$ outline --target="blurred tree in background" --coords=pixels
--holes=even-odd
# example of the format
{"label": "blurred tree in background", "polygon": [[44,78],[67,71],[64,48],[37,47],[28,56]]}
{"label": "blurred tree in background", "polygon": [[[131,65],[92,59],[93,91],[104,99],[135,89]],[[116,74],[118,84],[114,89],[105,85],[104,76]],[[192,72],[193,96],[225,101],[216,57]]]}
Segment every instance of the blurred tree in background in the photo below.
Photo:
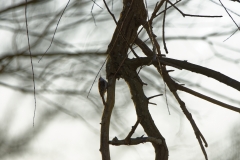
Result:
{"label": "blurred tree in background", "polygon": [[[48,0],[33,0],[27,2],[27,10],[25,1],[11,0],[13,1],[2,1],[0,9],[0,36],[1,40],[0,61],[0,80],[1,110],[0,121],[0,160],[31,159],[100,159],[99,147],[100,121],[104,109],[95,82],[88,98],[88,93],[92,84],[107,56],[107,49],[115,29],[116,25],[106,8],[103,1],[74,0],[70,1]],[[223,1],[226,11],[219,1],[189,1],[183,0],[170,2],[176,3],[176,7],[186,14],[197,15],[222,15],[223,18],[183,17],[177,9],[172,7],[166,11],[165,22],[165,40],[168,51],[167,57],[182,60],[213,69],[226,75],[236,80],[240,80],[239,65],[240,59],[239,36],[238,29],[234,23],[239,24],[239,11],[240,3],[231,1]],[[165,94],[150,101],[158,105],[148,107],[159,130],[165,138],[169,152],[169,159],[205,159],[190,125],[179,106],[157,71],[153,66],[144,66],[139,74],[143,82],[147,84],[144,88],[144,92],[148,97],[159,94]],[[179,93],[184,100],[186,105],[209,144],[207,151],[209,159],[239,159],[239,117],[238,113],[221,108],[216,105],[183,93]],[[234,106],[239,107],[239,91],[233,89],[207,77],[182,70],[177,70],[169,73],[174,80],[196,91]],[[128,87],[121,78],[117,83],[115,106],[111,115],[110,140],[116,136],[120,139],[125,138],[137,119]],[[111,147],[111,159],[151,159],[155,157],[152,146],[147,143],[141,146],[131,147]],[[166,54],[164,49],[162,32],[163,26],[164,4],[157,13],[161,13],[153,22],[153,32],[157,35],[156,40],[160,45],[162,54]],[[34,71],[37,106],[34,129],[32,125],[34,112],[33,83],[33,77],[26,28],[25,10],[27,12],[28,30]],[[123,7],[122,1],[109,0],[107,5],[118,21]],[[152,44],[146,31],[142,31],[138,37],[152,50]],[[151,0],[147,1],[148,16],[151,17],[156,5],[157,1]],[[144,52],[136,45],[132,45],[139,57],[145,57]],[[133,137],[139,137],[145,133],[139,125]],[[106,78],[105,68],[99,73]],[[127,57],[137,59],[132,52]],[[168,67],[169,71],[175,67]],[[168,2],[168,7],[172,6]],[[230,17],[230,13],[234,21]]]}

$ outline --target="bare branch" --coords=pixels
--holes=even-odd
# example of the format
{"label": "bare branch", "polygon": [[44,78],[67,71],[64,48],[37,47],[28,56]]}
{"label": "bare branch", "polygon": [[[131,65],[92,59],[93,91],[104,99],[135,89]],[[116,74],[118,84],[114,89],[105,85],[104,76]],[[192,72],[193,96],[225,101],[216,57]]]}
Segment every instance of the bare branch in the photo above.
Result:
{"label": "bare branch", "polygon": [[[215,79],[238,90],[240,90],[239,86],[240,84],[240,82],[237,81],[220,73],[210,69],[190,63],[186,61],[180,61],[175,59],[165,58],[160,59],[161,63],[172,66],[176,65],[182,67],[180,68],[186,69],[193,72],[199,73],[204,75]],[[208,101],[221,106],[237,112],[239,112],[240,110],[240,109],[224,103],[211,98],[196,92],[190,89],[188,89],[180,85],[178,85],[177,88],[181,90],[194,95],[200,98],[202,98]],[[151,58],[141,58],[141,62],[145,65],[150,63],[148,62],[151,61]],[[138,61],[134,60],[133,58],[129,63],[133,63],[133,64]],[[182,64],[186,63],[189,65],[184,65]],[[157,65],[157,62],[155,62],[155,65]],[[166,62],[170,62],[170,64],[166,63]],[[175,64],[173,65],[169,65],[171,64]],[[182,63],[181,65],[179,64]]]}
{"label": "bare branch", "polygon": [[103,9],[101,6],[96,3],[96,0],[92,0],[93,3],[96,4],[99,8]]}
{"label": "bare branch", "polygon": [[130,144],[129,144],[124,140],[118,140],[118,138],[116,137],[111,140],[113,141],[108,141],[110,142],[108,143],[116,146],[125,145],[137,145],[143,143],[149,142],[154,143],[160,145],[162,144],[162,140],[161,139],[157,139],[153,137],[143,137],[131,138],[130,140]]}
{"label": "bare branch", "polygon": [[159,95],[155,95],[147,98],[149,100],[156,97],[164,95],[162,94],[157,94]]}
{"label": "bare branch", "polygon": [[116,25],[117,25],[117,21],[114,15],[110,10],[105,0],[103,0],[104,3],[109,13],[112,17],[113,18]]}
{"label": "bare branch", "polygon": [[108,145],[109,137],[109,130],[110,120],[112,112],[115,102],[115,92],[116,78],[113,76],[109,77],[108,76],[108,81],[107,98],[106,105],[105,105],[102,117],[101,126],[101,130],[100,147],[100,151],[102,155],[102,159],[106,160],[110,160],[109,143]]}
{"label": "bare branch", "polygon": [[234,35],[238,30],[237,28],[230,36],[223,41],[224,43],[226,41]]}
{"label": "bare branch", "polygon": [[177,89],[178,89],[185,92],[193,95],[200,98],[215,104],[231,110],[234,111],[239,112],[240,114],[240,108],[235,107],[230,105],[214,99],[205,95],[202,94],[186,87],[180,86],[182,85],[177,85]]}
{"label": "bare branch", "polygon": [[203,148],[202,140],[205,144],[205,147],[209,146],[208,145],[204,137],[197,126],[193,118],[192,117],[191,112],[190,114],[185,105],[185,104],[180,98],[176,92],[172,92],[175,97],[180,105],[181,108],[183,112],[189,121],[190,122],[195,134],[201,148],[206,160],[208,160],[207,154],[204,147]]}
{"label": "bare branch", "polygon": [[240,0],[229,0],[231,1],[240,3]]}
{"label": "bare branch", "polygon": [[35,80],[34,71],[32,59],[32,56],[30,43],[28,31],[28,27],[27,14],[27,0],[26,0],[25,11],[25,16],[26,28],[27,34],[28,44],[30,57],[32,72],[33,85],[34,89],[34,97],[35,105],[33,119],[33,128],[34,126],[34,122],[36,110],[36,95],[35,91],[36,93],[35,89],[36,91],[35,86]]}
{"label": "bare branch", "polygon": [[[228,11],[238,16],[240,16],[240,14],[237,13],[233,11],[228,8],[226,8]],[[210,0],[212,2],[215,4],[216,4],[222,7],[222,5],[218,3],[214,2],[216,1]]]}
{"label": "bare branch", "polygon": [[226,8],[221,1],[221,0],[218,1],[220,2],[222,6],[225,10],[229,16],[235,24],[237,27],[239,31],[240,29],[240,28],[235,21]]}
{"label": "bare branch", "polygon": [[161,1],[157,3],[151,17],[149,21],[150,21],[151,24],[153,20],[155,17],[156,19],[157,13],[160,9],[165,1],[166,0],[161,0]]}
{"label": "bare branch", "polygon": [[168,51],[166,44],[165,37],[165,24],[166,12],[167,6],[167,2],[165,2],[165,7],[163,19],[162,29],[162,33],[164,48],[167,55]]}
{"label": "bare branch", "polygon": [[198,15],[186,14],[184,13],[179,9],[174,5],[176,4],[172,4],[169,0],[166,1],[169,3],[177,10],[181,13],[183,17],[187,16],[192,17],[198,17],[211,18],[220,18],[223,16],[216,16],[202,15]]}
{"label": "bare branch", "polygon": [[190,63],[186,61],[182,61],[174,59],[166,58],[162,58],[161,60],[162,63],[168,65],[168,64],[164,62],[166,62],[171,63],[180,67],[183,69],[185,69],[194,72],[204,75],[208,77],[210,77],[231,87],[239,91],[240,91],[240,82],[229,77],[219,72],[197,65]]}
{"label": "bare branch", "polygon": [[131,137],[135,131],[137,127],[143,118],[144,117],[139,117],[136,122],[134,126],[133,125],[131,130],[125,139],[125,140],[127,144],[131,144]]}
{"label": "bare branch", "polygon": [[158,105],[156,103],[149,102],[147,103],[154,105]]}
{"label": "bare branch", "polygon": [[[155,16],[158,16],[163,13],[165,12],[165,8],[164,10],[160,12]],[[182,1],[180,0],[178,1],[176,1],[173,5],[173,6],[178,3]],[[170,9],[172,6],[169,6],[169,8],[168,6],[166,10]]]}
{"label": "bare branch", "polygon": [[38,64],[40,62],[44,55],[44,54],[48,53],[47,52],[50,48],[53,42],[54,38],[55,35],[59,24],[64,12],[65,12],[66,9],[70,1],[71,0],[69,0],[62,12],[56,26],[52,39],[50,44],[46,51],[44,52],[43,56],[39,59]]}

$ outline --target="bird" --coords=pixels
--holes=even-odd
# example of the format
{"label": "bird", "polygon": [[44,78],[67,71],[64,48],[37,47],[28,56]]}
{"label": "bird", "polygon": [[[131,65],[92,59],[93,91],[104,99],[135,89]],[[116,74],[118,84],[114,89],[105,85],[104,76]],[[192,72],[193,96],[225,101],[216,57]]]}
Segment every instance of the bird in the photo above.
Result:
{"label": "bird", "polygon": [[99,92],[101,97],[104,104],[105,106],[106,104],[104,97],[104,93],[105,94],[107,90],[108,82],[100,76],[99,78],[98,85]]}

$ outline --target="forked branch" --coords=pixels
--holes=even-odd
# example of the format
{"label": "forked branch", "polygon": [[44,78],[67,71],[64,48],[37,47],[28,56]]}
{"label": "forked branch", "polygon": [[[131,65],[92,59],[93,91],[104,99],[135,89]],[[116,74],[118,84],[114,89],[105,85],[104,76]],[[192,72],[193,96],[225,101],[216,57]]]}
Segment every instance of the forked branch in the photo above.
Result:
{"label": "forked branch", "polygon": [[128,135],[125,139],[126,143],[129,144],[131,143],[131,137],[135,131],[137,127],[143,118],[144,117],[139,117],[136,122],[134,126],[132,126],[132,128]]}

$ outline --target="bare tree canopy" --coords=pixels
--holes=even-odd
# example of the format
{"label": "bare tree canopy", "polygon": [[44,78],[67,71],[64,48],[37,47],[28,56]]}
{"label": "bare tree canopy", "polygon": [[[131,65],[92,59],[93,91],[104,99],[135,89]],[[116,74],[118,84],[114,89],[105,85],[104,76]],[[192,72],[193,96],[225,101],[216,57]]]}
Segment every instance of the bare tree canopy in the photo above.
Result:
{"label": "bare tree canopy", "polygon": [[239,68],[240,56],[239,38],[240,22],[240,1],[236,0],[223,1],[219,0],[202,1],[170,0],[151,1],[147,0],[125,0],[121,1],[105,0],[80,1],[76,0],[40,0],[22,1],[15,0],[3,2],[0,8],[0,33],[1,37],[0,66],[2,107],[1,124],[0,130],[1,136],[0,158],[4,160],[13,159],[99,159],[107,160],[114,159],[150,159],[163,160],[186,159],[239,159],[239,146],[240,80]]}

